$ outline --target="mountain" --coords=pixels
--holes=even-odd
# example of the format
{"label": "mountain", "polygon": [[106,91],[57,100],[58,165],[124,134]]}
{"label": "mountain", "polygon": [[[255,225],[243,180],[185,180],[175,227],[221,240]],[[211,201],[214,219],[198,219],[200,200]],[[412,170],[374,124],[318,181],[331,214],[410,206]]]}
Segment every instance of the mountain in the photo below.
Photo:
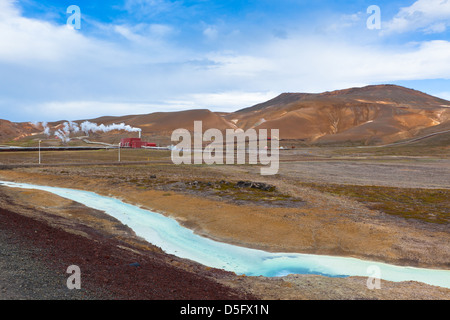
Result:
{"label": "mountain", "polygon": [[226,115],[227,119],[243,129],[280,129],[280,139],[294,139],[320,143],[353,142],[358,142],[366,144],[387,143],[414,137],[425,129],[450,122],[450,102],[415,90],[393,85],[377,85],[316,94],[298,93],[285,93],[269,101]]}
{"label": "mountain", "polygon": [[[450,130],[450,102],[415,90],[393,85],[376,85],[314,94],[310,93],[284,93],[266,102],[231,113],[215,112],[208,110],[192,110],[176,112],[160,112],[143,115],[131,115],[115,117],[108,116],[87,120],[94,123],[107,125],[121,123],[142,129],[142,135],[153,136],[170,137],[174,130],[182,128],[192,131],[194,121],[203,121],[203,131],[213,127],[223,131],[227,129],[280,129],[280,139],[302,140],[311,143],[330,144],[341,143],[376,144],[384,144]],[[43,137],[43,126],[28,123],[13,123],[6,120],[0,120],[0,141],[22,140],[29,139],[32,135],[35,139]],[[113,131],[96,135],[97,141],[116,141],[119,133]],[[64,120],[47,124],[53,131],[62,128]],[[76,123],[80,124],[86,120],[77,120]]]}
{"label": "mountain", "polygon": [[14,140],[18,140],[22,138],[30,136],[37,133],[38,131],[34,125],[28,122],[22,123],[16,123],[6,120],[0,120],[0,142],[4,142]]}
{"label": "mountain", "polygon": [[223,131],[227,129],[236,128],[233,124],[226,120],[221,114],[202,109],[200,110],[191,110],[175,112],[160,112],[143,115],[133,115],[117,117],[104,117],[87,120],[91,122],[108,125],[115,123],[124,123],[133,127],[141,128],[143,134],[170,136],[174,130],[182,128],[190,131],[194,131],[194,121],[202,121],[204,129],[215,128]]}

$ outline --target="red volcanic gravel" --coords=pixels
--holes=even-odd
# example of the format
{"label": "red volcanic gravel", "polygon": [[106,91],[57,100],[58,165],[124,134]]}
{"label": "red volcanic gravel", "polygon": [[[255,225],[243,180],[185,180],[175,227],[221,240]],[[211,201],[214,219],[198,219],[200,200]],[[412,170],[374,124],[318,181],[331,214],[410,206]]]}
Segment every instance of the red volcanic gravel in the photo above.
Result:
{"label": "red volcanic gravel", "polygon": [[[58,284],[63,290],[70,291],[66,286],[65,282],[70,275],[66,273],[68,266],[75,265],[79,266],[81,270],[81,281],[82,291],[86,294],[78,298],[135,300],[241,300],[254,298],[233,290],[201,275],[186,271],[169,264],[164,261],[167,256],[161,253],[147,252],[143,255],[116,247],[123,244],[118,240],[86,226],[80,226],[81,230],[89,235],[91,239],[70,233],[41,221],[5,210],[0,209],[0,247],[6,252],[11,245],[28,250],[34,261],[49,271],[64,280]],[[0,257],[2,264],[13,268],[12,263],[17,263],[17,257],[9,253],[0,252]],[[38,269],[32,277],[45,277]],[[220,271],[205,271],[201,272],[217,272],[218,277],[225,272]],[[39,299],[42,297],[30,296],[25,299]],[[23,263],[27,263],[26,259],[22,259]],[[4,278],[6,273],[1,270]],[[48,290],[53,290],[49,284]],[[6,289],[3,285],[4,295]],[[63,294],[60,299],[65,299]]]}

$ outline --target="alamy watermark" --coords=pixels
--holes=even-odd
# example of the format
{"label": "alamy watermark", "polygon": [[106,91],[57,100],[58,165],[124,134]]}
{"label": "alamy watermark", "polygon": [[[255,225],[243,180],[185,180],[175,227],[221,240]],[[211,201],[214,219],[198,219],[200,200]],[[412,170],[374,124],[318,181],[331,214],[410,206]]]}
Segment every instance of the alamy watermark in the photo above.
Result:
{"label": "alamy watermark", "polygon": [[72,265],[67,268],[66,274],[67,273],[72,275],[68,277],[66,284],[68,289],[73,290],[75,289],[80,290],[81,288],[81,270],[79,266],[75,265]]}
{"label": "alamy watermark", "polygon": [[[381,30],[381,8],[377,5],[372,5],[367,8],[367,14],[370,14],[366,22],[366,25],[369,30]],[[81,10],[79,6],[75,5],[71,5],[67,8],[66,13],[70,15],[67,20],[67,26],[72,29],[81,30]]]}
{"label": "alamy watermark", "polygon": [[371,290],[377,290],[381,289],[381,271],[380,267],[374,265],[367,267],[367,273],[370,275],[367,280],[366,284],[368,289]]}
{"label": "alamy watermark", "polygon": [[75,5],[71,5],[67,8],[66,13],[68,14],[72,14],[68,17],[67,21],[67,25],[68,27],[73,29],[80,30],[81,28],[81,10],[79,6]]}
{"label": "alamy watermark", "polygon": [[[225,139],[221,130],[217,129],[209,129],[203,133],[203,125],[202,121],[194,121],[194,127],[193,138],[191,132],[185,129],[178,129],[173,132],[171,138],[172,142],[179,142],[172,150],[172,160],[174,164],[203,164],[212,165],[216,164],[220,165],[249,164],[253,165],[260,164],[264,166],[260,169],[261,175],[277,175],[279,168],[279,129],[271,129],[271,135],[268,136],[268,129],[249,129],[245,132],[241,129],[226,129],[225,134]],[[204,142],[210,143],[204,148]]]}
{"label": "alamy watermark", "polygon": [[[372,5],[367,8],[367,14],[370,14],[366,22],[366,25],[369,30],[381,30],[381,8],[377,5]],[[75,5],[71,5],[67,8],[66,13],[70,15],[67,20],[67,26],[72,29],[79,30],[81,29],[81,10],[79,6]]]}
{"label": "alamy watermark", "polygon": [[376,5],[372,5],[367,8],[367,14],[371,14],[367,20],[366,24],[368,29],[371,30],[380,30],[381,28],[381,10],[379,6]]}

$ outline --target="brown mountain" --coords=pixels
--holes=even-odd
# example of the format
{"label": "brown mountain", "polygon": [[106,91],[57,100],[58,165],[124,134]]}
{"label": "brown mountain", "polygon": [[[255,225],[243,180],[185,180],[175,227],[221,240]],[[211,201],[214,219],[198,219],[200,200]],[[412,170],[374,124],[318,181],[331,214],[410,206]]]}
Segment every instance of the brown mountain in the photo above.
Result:
{"label": "brown mountain", "polygon": [[260,129],[280,129],[280,139],[300,139],[308,141],[326,143],[345,142],[349,141],[367,143],[388,143],[414,137],[423,130],[438,126],[444,127],[450,120],[450,102],[415,90],[393,85],[377,85],[316,94],[294,93],[286,93],[264,103],[232,113],[226,116],[228,120],[245,129],[251,128]]}
{"label": "brown mountain", "polygon": [[32,124],[27,122],[23,123],[17,123],[11,122],[7,120],[0,120],[0,142],[4,142],[14,140],[18,140],[25,137],[29,136],[36,133],[40,131]]}
{"label": "brown mountain", "polygon": [[88,121],[100,124],[101,123],[108,125],[115,123],[124,123],[133,127],[137,127],[142,129],[143,134],[155,134],[165,136],[170,136],[174,130],[183,128],[193,132],[194,128],[194,121],[202,121],[204,129],[215,128],[222,130],[233,128],[235,128],[235,126],[218,113],[212,112],[209,110],[202,109],[200,110],[191,110],[176,112],[160,112],[143,115],[133,115],[117,117],[104,117],[88,120]]}
{"label": "brown mountain", "polygon": [[[261,129],[280,129],[280,139],[293,139],[316,143],[344,143],[348,142],[368,144],[385,144],[450,130],[450,102],[415,90],[393,85],[377,85],[316,94],[302,93],[285,93],[266,102],[231,113],[213,112],[206,110],[192,110],[176,112],[160,112],[143,115],[132,115],[115,117],[109,116],[87,120],[94,123],[107,125],[115,123],[124,123],[133,127],[141,128],[143,135],[170,137],[174,130],[182,128],[192,131],[194,121],[203,121],[203,131],[213,127],[221,130],[241,128],[245,130],[250,128]],[[8,141],[21,138],[26,139],[33,135],[41,136],[43,128],[29,123],[14,123],[4,120],[0,120],[0,141]],[[108,136],[117,135],[117,131],[96,136],[103,141],[109,141]],[[48,123],[52,129],[61,128],[63,121]],[[86,120],[78,120],[79,124]]]}

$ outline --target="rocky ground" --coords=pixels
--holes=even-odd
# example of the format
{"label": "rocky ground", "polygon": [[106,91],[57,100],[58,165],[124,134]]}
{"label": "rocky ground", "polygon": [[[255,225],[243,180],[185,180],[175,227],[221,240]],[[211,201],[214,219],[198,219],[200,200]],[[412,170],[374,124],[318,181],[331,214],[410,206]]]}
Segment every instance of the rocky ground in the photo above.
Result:
{"label": "rocky ground", "polygon": [[[243,300],[247,299],[278,300],[335,300],[386,299],[390,300],[429,299],[450,299],[450,290],[413,282],[397,283],[382,281],[382,290],[368,290],[366,284],[367,278],[334,278],[294,275],[281,278],[247,277],[208,268],[164,254],[159,249],[141,241],[132,232],[107,216],[78,204],[41,193],[25,192],[26,197],[45,199],[46,211],[18,204],[13,201],[24,196],[23,191],[1,189],[1,207],[6,207],[15,211],[1,209],[0,214],[0,266],[2,271],[0,278],[0,299],[15,299],[38,300],[42,299],[85,300],[90,299],[209,300]],[[65,284],[69,275],[66,271],[69,265],[79,265],[82,272],[82,290],[68,290]]]}
{"label": "rocky ground", "polygon": [[[309,276],[293,275],[281,278],[247,277],[208,268],[164,254],[157,249],[139,242],[129,230],[108,232],[85,225],[71,222],[47,212],[41,212],[20,205],[15,207],[22,213],[15,213],[4,209],[0,209],[0,266],[2,271],[0,277],[0,299],[13,300],[130,300],[284,300],[325,300],[398,299],[402,300],[415,299],[449,299],[450,290],[413,282],[395,283],[384,281],[380,290],[369,290],[366,286],[367,278],[330,278],[319,276]],[[66,272],[69,265],[77,265],[81,268],[82,290],[69,290],[65,284],[69,276]],[[9,206],[11,193],[2,191],[2,206]],[[74,214],[86,209],[72,204],[70,209]],[[108,220],[110,218],[86,208],[92,215]]]}
{"label": "rocky ground", "polygon": [[[353,197],[339,196],[310,185],[315,183],[322,187],[325,182],[338,181],[344,185],[366,185],[395,186],[395,172],[410,179],[410,184],[427,190],[446,187],[446,172],[442,170],[442,163],[404,160],[376,162],[364,167],[360,162],[319,160],[283,163],[277,177],[262,177],[258,175],[258,167],[246,166],[174,166],[166,159],[161,163],[120,165],[94,165],[6,168],[0,171],[0,179],[89,190],[108,196],[113,196],[172,217],[199,234],[221,241],[272,251],[286,251],[347,256],[405,265],[448,269],[450,262],[448,223],[417,218],[411,219],[377,210]],[[382,290],[367,290],[366,278],[334,278],[294,275],[282,278],[246,277],[212,269],[168,255],[135,236],[133,232],[105,214],[44,192],[0,187],[0,269],[0,299],[256,299],[312,300],[373,299],[450,299],[450,290],[411,282],[400,283],[382,282]],[[67,267],[74,264],[80,265],[83,275],[82,291],[66,291]],[[401,191],[393,206],[404,203]],[[447,210],[445,203],[435,210]],[[352,178],[351,171],[360,172]],[[359,183],[355,176],[363,178]]]}
{"label": "rocky ground", "polygon": [[[232,289],[214,280],[223,276],[221,271],[209,270],[193,265],[189,269],[181,267],[182,263],[156,252],[151,253],[130,248],[125,244],[93,229],[82,227],[83,235],[74,234],[41,221],[2,209],[0,213],[1,244],[0,259],[0,299],[53,300],[107,299],[146,300],[209,300],[247,299],[255,297],[236,289]],[[80,266],[82,290],[68,290],[66,283],[70,275],[65,272],[70,265]]]}

